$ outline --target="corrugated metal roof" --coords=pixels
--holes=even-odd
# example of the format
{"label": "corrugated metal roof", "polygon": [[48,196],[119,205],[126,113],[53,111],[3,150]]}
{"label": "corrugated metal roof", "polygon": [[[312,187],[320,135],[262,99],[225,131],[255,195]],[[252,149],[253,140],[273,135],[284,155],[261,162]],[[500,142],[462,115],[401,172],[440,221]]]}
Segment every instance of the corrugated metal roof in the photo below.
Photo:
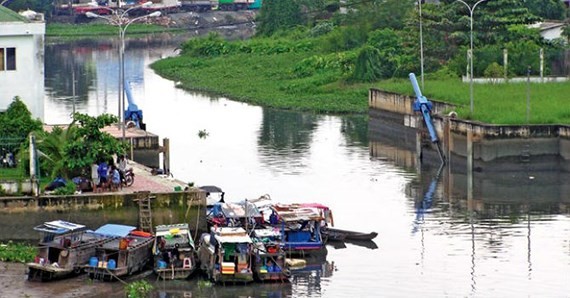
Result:
{"label": "corrugated metal roof", "polygon": [[20,15],[16,12],[12,10],[1,5],[0,6],[0,23],[5,22],[20,22],[29,23],[30,21],[26,18]]}
{"label": "corrugated metal roof", "polygon": [[65,221],[61,220],[57,220],[55,221],[45,222],[44,224],[34,227],[34,230],[44,232],[55,234],[62,234],[84,230],[86,230],[86,226]]}
{"label": "corrugated metal roof", "polygon": [[112,236],[125,237],[132,231],[136,229],[136,227],[132,226],[123,225],[115,224],[106,224],[95,230],[95,233],[108,236]]}

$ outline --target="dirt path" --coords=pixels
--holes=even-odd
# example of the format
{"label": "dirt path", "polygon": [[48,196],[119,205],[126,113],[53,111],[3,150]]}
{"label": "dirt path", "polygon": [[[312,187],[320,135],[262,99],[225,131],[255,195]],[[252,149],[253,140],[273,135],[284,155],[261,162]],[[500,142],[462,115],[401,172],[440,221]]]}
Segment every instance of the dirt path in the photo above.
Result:
{"label": "dirt path", "polygon": [[26,274],[26,269],[25,264],[0,262],[0,298],[35,297],[56,297],[60,298],[71,297],[104,297],[108,298],[124,296],[121,283],[104,283],[91,281],[86,275],[79,276],[54,282],[28,282]]}

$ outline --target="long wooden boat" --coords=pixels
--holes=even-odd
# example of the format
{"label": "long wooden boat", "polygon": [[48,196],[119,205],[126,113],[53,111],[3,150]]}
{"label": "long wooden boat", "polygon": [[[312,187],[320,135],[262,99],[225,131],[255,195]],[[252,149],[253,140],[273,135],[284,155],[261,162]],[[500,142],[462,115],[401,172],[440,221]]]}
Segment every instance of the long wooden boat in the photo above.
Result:
{"label": "long wooden boat", "polygon": [[107,237],[88,232],[86,226],[59,220],[47,222],[33,228],[40,233],[40,238],[37,256],[34,261],[26,264],[28,271],[28,279],[34,281],[46,281],[60,279],[82,273],[82,267],[94,253],[97,246],[110,239]]}
{"label": "long wooden boat", "polygon": [[329,240],[336,240],[341,241],[345,240],[350,241],[350,240],[361,241],[372,240],[377,237],[378,233],[375,232],[365,233],[353,231],[339,229],[330,227],[322,228],[323,235]]}
{"label": "long wooden boat", "polygon": [[152,248],[154,241],[154,237],[149,233],[137,231],[135,227],[115,224],[107,224],[96,230],[95,233],[106,236],[112,237],[112,241],[108,241],[97,247],[94,255],[89,258],[89,262],[85,269],[91,278],[109,281],[126,275],[130,275],[143,269],[152,258]]}
{"label": "long wooden boat", "polygon": [[174,224],[170,225],[160,225],[155,227],[156,239],[153,250],[154,254],[154,272],[162,279],[166,280],[181,279],[185,279],[190,277],[197,267],[195,253],[195,245],[190,232],[188,224]]}
{"label": "long wooden boat", "polygon": [[288,265],[286,262],[286,254],[281,245],[281,233],[279,229],[270,227],[268,228],[254,229],[252,239],[254,243],[253,247],[254,261],[253,271],[255,279],[262,282],[273,281],[288,281],[291,273]]}
{"label": "long wooden boat", "polygon": [[209,234],[202,234],[198,250],[198,256],[201,268],[208,276],[211,280],[217,283],[248,283],[253,281],[252,260],[252,241],[243,228],[221,227],[212,227]]}

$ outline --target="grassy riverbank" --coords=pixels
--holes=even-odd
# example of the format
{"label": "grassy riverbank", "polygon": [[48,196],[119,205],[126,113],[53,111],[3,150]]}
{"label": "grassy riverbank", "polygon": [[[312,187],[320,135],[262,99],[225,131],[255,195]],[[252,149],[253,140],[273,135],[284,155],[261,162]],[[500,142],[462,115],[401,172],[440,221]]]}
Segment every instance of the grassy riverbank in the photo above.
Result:
{"label": "grassy riverbank", "polygon": [[229,97],[235,100],[276,108],[317,112],[324,113],[363,113],[367,111],[367,97],[369,85],[360,84],[349,85],[338,80],[338,74],[333,72],[327,72],[304,78],[299,78],[293,75],[295,65],[312,53],[296,53],[289,52],[271,55],[240,54],[208,58],[200,57],[181,56],[159,61],[152,66],[159,74],[169,79],[180,82],[180,87],[185,89],[212,92],[216,94]]}
{"label": "grassy riverbank", "polygon": [[[309,75],[300,76],[295,73],[311,59],[318,60],[323,54],[314,47],[306,51],[287,51],[264,54],[241,53],[227,49],[225,55],[205,56],[194,56],[187,54],[159,61],[152,65],[153,69],[166,78],[179,82],[179,86],[184,89],[210,92],[240,101],[268,107],[324,113],[366,113],[368,109],[368,89],[373,88],[405,94],[414,95],[410,80],[401,79],[389,80],[373,83],[348,84],[342,72],[334,68],[322,69]],[[458,79],[426,80],[423,94],[430,99],[452,103],[460,106],[456,109],[460,118],[469,119],[495,124],[519,124],[526,123],[527,107],[527,83],[491,84],[474,84],[474,113],[470,116],[469,107],[470,103],[469,84]],[[570,105],[565,104],[570,93],[570,83],[532,83],[529,88],[530,100],[530,122],[534,124],[570,123]],[[251,46],[242,41],[229,47],[242,47]]]}
{"label": "grassy riverbank", "polygon": [[[57,37],[82,37],[105,36],[109,36],[118,35],[118,28],[115,26],[100,23],[78,24],[51,23],[46,26],[46,36]],[[168,28],[162,26],[150,24],[131,24],[128,28],[128,35],[141,34],[146,34],[155,33],[180,31],[182,29]]]}
{"label": "grassy riverbank", "polygon": [[[527,98],[530,98],[530,124],[570,124],[570,106],[568,102],[568,94],[570,94],[570,83],[532,83],[528,85],[524,83],[492,84],[474,84],[474,113],[470,116],[470,98],[469,83],[462,83],[460,79],[451,79],[447,80],[426,80],[423,95],[429,99],[446,102],[458,105],[457,111],[460,119],[472,119],[491,124],[527,124]],[[379,89],[403,94],[414,95],[410,80],[390,80],[377,83],[373,86]]]}

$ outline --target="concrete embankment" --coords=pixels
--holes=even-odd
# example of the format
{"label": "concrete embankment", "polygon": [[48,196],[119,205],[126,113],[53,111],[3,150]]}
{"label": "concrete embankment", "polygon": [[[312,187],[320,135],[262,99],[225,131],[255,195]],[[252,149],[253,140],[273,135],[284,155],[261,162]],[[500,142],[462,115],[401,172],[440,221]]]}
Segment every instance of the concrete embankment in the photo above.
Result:
{"label": "concrete embankment", "polygon": [[[454,106],[444,103],[433,101],[433,123],[447,158],[466,164],[472,163],[472,169],[502,171],[525,170],[527,164],[532,161],[533,170],[552,170],[554,165],[559,170],[568,171],[570,155],[570,126],[562,125],[494,125],[458,119],[448,116]],[[403,146],[416,151],[422,158],[433,155],[429,137],[425,131],[425,126],[421,114],[414,112],[412,105],[415,99],[408,96],[372,89],[369,94],[370,136],[382,136],[392,140]],[[501,162],[505,163],[497,167]]]}
{"label": "concrete embankment", "polygon": [[132,225],[137,225],[139,218],[137,203],[135,199],[148,196],[152,197],[151,201],[153,225],[185,222],[190,224],[192,231],[204,231],[206,227],[204,207],[206,203],[205,193],[196,188],[184,189],[189,185],[170,176],[158,175],[153,175],[151,169],[137,163],[129,161],[128,167],[132,167],[135,174],[134,184],[130,187],[125,187],[117,191],[89,192],[65,196],[47,195],[43,194],[39,196],[6,196],[0,197],[0,214],[3,224],[0,228],[0,240],[28,240],[37,238],[36,232],[30,228],[45,221],[61,219],[85,224],[91,228],[95,228],[106,223],[118,223]]}
{"label": "concrete embankment", "polygon": [[[386,158],[405,168],[417,172],[429,184],[440,179],[439,197],[450,199],[459,198],[452,204],[459,204],[466,208],[487,212],[502,212],[511,208],[517,208],[517,212],[527,212],[531,208],[529,204],[543,204],[540,208],[555,209],[561,212],[570,212],[570,190],[564,182],[570,180],[570,127],[563,125],[491,125],[458,119],[448,116],[454,107],[447,104],[433,101],[433,123],[447,160],[446,166],[440,176],[435,170],[440,166],[440,159],[435,148],[431,142],[421,115],[413,111],[414,98],[407,96],[371,89],[369,95],[369,131],[370,151],[372,156]],[[424,194],[420,193],[412,196],[422,199]]]}

